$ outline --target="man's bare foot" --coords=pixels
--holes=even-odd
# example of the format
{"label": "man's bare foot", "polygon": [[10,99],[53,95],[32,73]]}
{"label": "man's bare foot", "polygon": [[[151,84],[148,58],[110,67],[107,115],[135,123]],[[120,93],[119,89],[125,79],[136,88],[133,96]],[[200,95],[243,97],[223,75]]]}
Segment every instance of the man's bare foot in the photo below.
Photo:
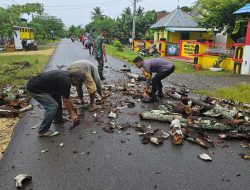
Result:
{"label": "man's bare foot", "polygon": [[93,106],[89,106],[89,111],[93,111],[101,108],[102,107],[94,104]]}

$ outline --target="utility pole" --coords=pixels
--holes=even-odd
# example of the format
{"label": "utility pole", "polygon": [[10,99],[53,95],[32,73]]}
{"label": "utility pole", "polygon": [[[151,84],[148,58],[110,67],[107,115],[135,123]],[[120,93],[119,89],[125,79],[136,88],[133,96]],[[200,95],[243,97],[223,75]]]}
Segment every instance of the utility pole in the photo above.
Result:
{"label": "utility pole", "polygon": [[136,10],[136,4],[137,0],[134,0],[133,6],[134,4],[133,15],[133,23],[132,36],[133,41],[135,37],[135,28],[136,22],[135,24]]}

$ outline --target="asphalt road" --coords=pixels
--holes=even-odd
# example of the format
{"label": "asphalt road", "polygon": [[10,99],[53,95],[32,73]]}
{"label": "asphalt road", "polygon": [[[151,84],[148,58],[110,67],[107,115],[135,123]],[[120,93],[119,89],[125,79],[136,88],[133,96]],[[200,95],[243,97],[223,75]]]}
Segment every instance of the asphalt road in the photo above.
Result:
{"label": "asphalt road", "polygon": [[[242,159],[237,154],[248,151],[240,146],[240,141],[226,141],[227,148],[217,147],[211,150],[214,153],[212,162],[206,162],[198,159],[196,155],[206,152],[206,150],[197,145],[185,142],[183,146],[172,145],[170,140],[166,141],[162,146],[155,146],[151,144],[144,145],[140,143],[140,138],[133,129],[109,134],[101,129],[110,119],[107,118],[108,112],[99,113],[101,122],[95,122],[92,112],[84,111],[84,116],[79,126],[73,130],[69,131],[70,123],[66,123],[61,126],[56,126],[60,132],[59,136],[51,138],[41,138],[37,137],[36,130],[30,128],[41,120],[43,110],[38,107],[36,102],[34,102],[34,111],[28,111],[16,126],[9,146],[0,162],[0,190],[10,190],[15,189],[14,177],[21,173],[27,173],[33,177],[32,181],[23,189],[46,190],[149,190],[155,189],[166,190],[207,190],[211,189],[216,190],[248,190],[250,187],[250,162]],[[67,65],[73,61],[81,59],[87,59],[95,62],[94,58],[88,55],[88,51],[82,48],[81,44],[77,42],[73,43],[68,40],[63,40],[58,46],[48,65],[47,70],[58,69],[62,65]],[[140,121],[138,115],[141,110],[149,110],[149,106],[144,107],[141,103],[136,103],[136,107],[133,109],[124,108],[114,121],[122,123],[138,121],[147,125],[151,125],[153,129],[159,127],[169,131],[169,125],[165,123]],[[125,63],[108,56],[108,68],[104,68],[108,84],[121,83],[126,83],[128,80],[124,75],[118,71]],[[118,94],[113,94],[107,101],[107,109],[120,103],[127,98]],[[45,154],[40,152],[44,149],[49,149]],[[61,143],[65,143],[63,147],[58,146]],[[121,144],[121,140],[126,142]]]}

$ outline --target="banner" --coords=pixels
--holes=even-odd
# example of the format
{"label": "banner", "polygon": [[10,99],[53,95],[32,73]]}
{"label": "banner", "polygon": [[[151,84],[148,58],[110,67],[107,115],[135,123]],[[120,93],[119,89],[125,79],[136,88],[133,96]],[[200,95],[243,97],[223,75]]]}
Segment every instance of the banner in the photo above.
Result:
{"label": "banner", "polygon": [[184,57],[188,57],[192,58],[195,56],[193,56],[196,44],[194,41],[182,41],[182,43],[181,48],[182,46],[181,52],[181,56]]}

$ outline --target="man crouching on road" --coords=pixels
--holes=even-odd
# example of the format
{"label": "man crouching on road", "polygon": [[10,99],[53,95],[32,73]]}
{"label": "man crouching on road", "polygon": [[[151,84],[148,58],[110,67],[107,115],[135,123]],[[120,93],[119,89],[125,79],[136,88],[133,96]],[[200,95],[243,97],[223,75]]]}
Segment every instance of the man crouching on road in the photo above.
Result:
{"label": "man crouching on road", "polygon": [[[159,98],[163,98],[163,93],[162,88],[163,88],[161,80],[162,80],[174,72],[175,68],[175,67],[172,63],[167,61],[163,59],[157,58],[152,59],[144,60],[140,57],[136,57],[134,60],[134,64],[139,68],[141,68],[146,79],[147,79],[145,87],[143,91],[143,95],[144,97],[148,97],[147,91],[148,93],[150,85],[151,81],[152,83],[152,88],[151,92],[150,97],[148,100],[144,100],[145,103],[152,103],[156,101],[156,93],[158,90],[158,96]],[[152,79],[152,73],[156,73],[154,77]]]}
{"label": "man crouching on road", "polygon": [[[100,108],[100,107],[94,104],[94,101],[96,96],[95,92],[97,91],[99,95],[103,98],[105,98],[105,96],[102,90],[101,82],[99,76],[98,71],[95,65],[91,62],[87,60],[79,60],[74,62],[67,67],[67,71],[72,72],[76,72],[80,74],[83,78],[83,83],[84,83],[86,87],[90,97],[89,110],[92,111],[96,110],[96,109]],[[76,86],[78,96],[82,104],[86,103],[85,102],[83,98],[83,94],[82,83]]]}
{"label": "man crouching on road", "polygon": [[83,79],[82,76],[76,73],[71,73],[67,71],[53,70],[54,71],[49,71],[36,76],[30,79],[27,84],[26,88],[31,97],[38,101],[44,108],[44,117],[38,129],[39,136],[54,136],[59,134],[59,132],[50,130],[51,125],[53,121],[57,123],[63,122],[62,109],[62,101],[61,97],[63,97],[64,104],[70,115],[70,117],[74,125],[79,122],[77,114],[75,111],[73,104],[69,97],[70,93],[71,85],[75,86],[82,83]]}

